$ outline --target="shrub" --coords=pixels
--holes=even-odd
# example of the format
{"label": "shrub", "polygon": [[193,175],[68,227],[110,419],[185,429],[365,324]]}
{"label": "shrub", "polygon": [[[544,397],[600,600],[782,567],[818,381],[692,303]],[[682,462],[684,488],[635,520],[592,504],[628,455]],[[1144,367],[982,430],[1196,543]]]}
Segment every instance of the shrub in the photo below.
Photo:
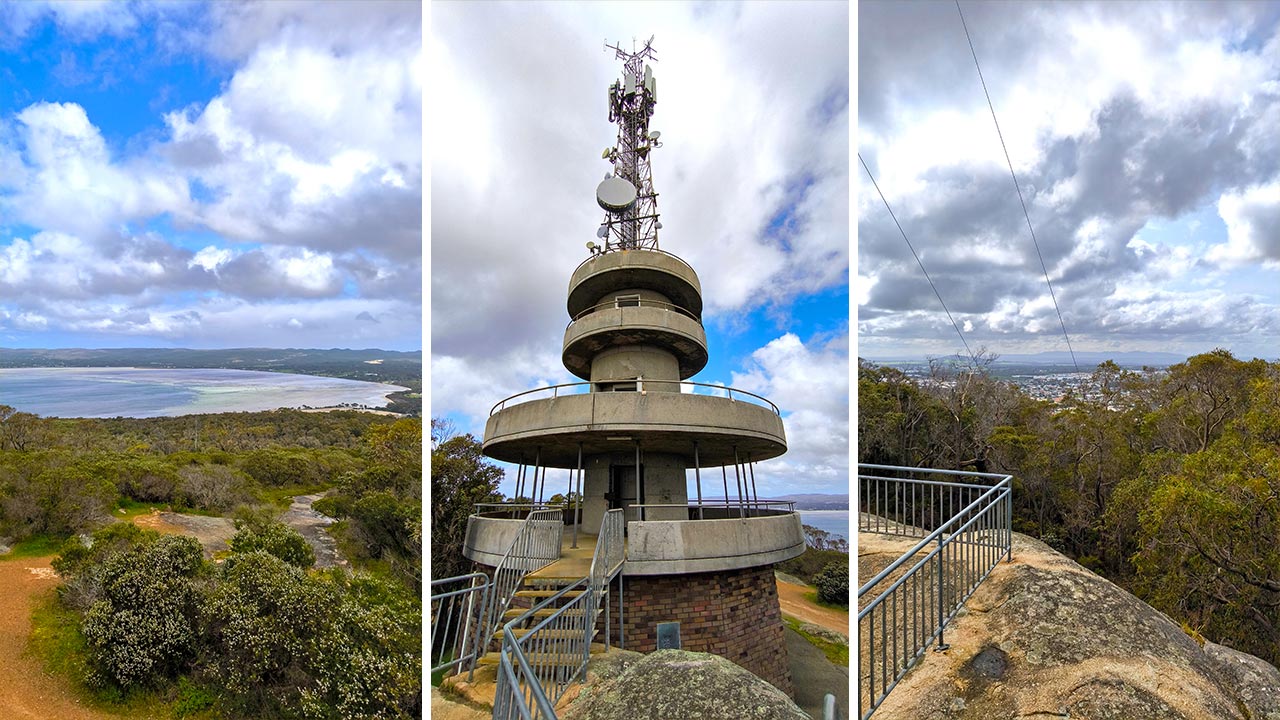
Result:
{"label": "shrub", "polygon": [[843,605],[848,605],[850,600],[849,587],[849,566],[847,562],[833,562],[826,565],[818,574],[813,577],[813,584],[817,587],[819,599],[825,602]]}
{"label": "shrub", "polygon": [[201,547],[192,537],[160,536],[136,548],[116,553],[107,558],[101,574],[102,597],[91,606],[85,616],[82,628],[89,651],[90,673],[89,682],[95,685],[114,684],[124,688],[154,684],[157,680],[175,676],[193,656],[196,646],[194,578],[204,569]]}
{"label": "shrub", "polygon": [[256,551],[262,551],[300,568],[308,568],[315,564],[315,556],[314,551],[299,532],[262,513],[242,512],[235,522],[237,532],[230,541],[230,549],[236,553],[248,553]]}

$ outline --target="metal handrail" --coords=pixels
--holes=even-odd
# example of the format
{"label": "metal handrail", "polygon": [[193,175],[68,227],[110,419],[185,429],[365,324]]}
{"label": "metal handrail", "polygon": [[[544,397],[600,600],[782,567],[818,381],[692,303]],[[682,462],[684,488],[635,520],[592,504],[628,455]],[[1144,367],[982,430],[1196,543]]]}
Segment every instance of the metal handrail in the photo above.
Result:
{"label": "metal handrail", "polygon": [[530,513],[493,573],[492,580],[493,590],[490,594],[485,611],[481,616],[481,632],[477,633],[476,657],[482,655],[501,625],[501,619],[526,575],[559,559],[564,522],[560,510],[539,510]]}
{"label": "metal handrail", "polygon": [[[898,521],[926,517],[920,506],[941,511],[937,527],[859,589],[859,627],[865,648],[859,648],[859,717],[867,720],[935,639],[938,651],[948,649],[943,630],[971,595],[1001,560],[1011,559],[1012,475],[860,464],[860,531],[918,537],[915,528]],[[927,480],[864,474],[862,469],[947,475],[995,482],[991,485]],[[930,545],[930,549],[868,603],[861,600]],[[868,705],[864,713],[863,680],[867,681],[865,700]],[[892,514],[898,520],[882,517],[882,513]]]}
{"label": "metal handrail", "polygon": [[[583,577],[532,607],[524,613],[503,626],[503,639],[500,651],[492,717],[496,720],[532,720],[539,717],[545,720],[557,720],[554,705],[569,685],[581,675],[589,659],[589,636],[579,632],[574,618],[595,618],[595,595],[590,590],[590,577]],[[537,613],[564,599],[570,593],[577,593],[571,600],[537,623],[519,638],[516,628]],[[573,664],[556,662],[561,658],[574,658]]]}
{"label": "metal handrail", "polygon": [[[479,631],[479,615],[485,607],[491,585],[488,576],[483,573],[470,574],[437,580],[431,582],[430,611],[431,640],[429,657],[435,661],[431,668],[432,673],[457,667],[470,667],[476,658],[476,649],[472,636]],[[462,586],[451,590],[441,590],[454,584]]]}
{"label": "metal handrail", "polygon": [[514,514],[526,511],[531,512],[542,510],[554,510],[563,512],[567,505],[547,503],[523,503],[501,502],[474,503],[474,515],[489,517],[486,513],[492,513],[504,511],[509,511]]}
{"label": "metal handrail", "polygon": [[[493,718],[530,720],[538,717],[555,720],[554,705],[570,684],[583,675],[589,660],[591,639],[608,585],[621,570],[625,558],[624,521],[621,508],[606,511],[597,539],[589,574],[532,607],[520,616],[504,625]],[[577,593],[571,600],[521,635],[515,630],[541,611],[564,599],[571,592]]]}
{"label": "metal handrail", "polygon": [[[657,503],[631,504],[627,507],[635,508],[639,507],[647,509],[656,508],[670,508],[675,507],[696,509],[700,507],[707,508],[719,508],[723,507],[737,509],[739,504],[735,502],[705,502],[699,503],[695,502],[679,503]],[[788,513],[794,512],[795,501],[763,500],[744,499],[742,503],[750,508],[772,509],[776,507],[785,507]]]}
{"label": "metal handrail", "polygon": [[[637,391],[610,391],[609,395],[631,392],[644,392],[643,387],[653,385],[671,385],[712,388],[726,395],[718,395],[706,393],[686,393],[707,397],[726,397],[731,401],[736,401],[735,394],[742,397],[754,398],[780,416],[780,411],[777,406],[766,398],[747,391],[723,385],[698,382],[641,379],[637,381]],[[563,393],[569,395],[591,394],[590,387],[597,383],[587,382],[573,382],[541,387],[528,390],[507,397],[495,404],[490,411],[490,416],[505,408],[506,403],[516,398],[536,393],[551,391],[553,398],[559,397],[561,388],[581,388],[586,390],[579,392]]]}
{"label": "metal handrail", "polygon": [[649,306],[663,308],[669,311],[673,310],[680,314],[692,319],[701,324],[701,318],[684,308],[673,303],[640,298],[626,301],[628,304],[623,305],[617,300],[601,303],[584,310],[573,317],[566,326],[566,330],[579,320],[591,314],[611,309],[624,310],[628,308]]}
{"label": "metal handrail", "polygon": [[688,268],[696,276],[696,272],[688,262],[676,255],[667,251],[656,248],[634,248],[630,249],[616,248],[611,248],[598,254],[594,254],[583,261],[572,271],[575,273],[582,267],[596,258],[612,252],[627,251],[633,251],[652,252],[672,257]]}

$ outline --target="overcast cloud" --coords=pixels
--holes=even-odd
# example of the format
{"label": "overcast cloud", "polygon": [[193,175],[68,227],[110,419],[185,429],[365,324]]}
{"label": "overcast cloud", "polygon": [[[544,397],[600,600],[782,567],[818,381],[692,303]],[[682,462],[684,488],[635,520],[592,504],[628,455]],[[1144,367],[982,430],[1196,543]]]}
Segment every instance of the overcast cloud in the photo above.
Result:
{"label": "overcast cloud", "polygon": [[[1239,355],[1275,357],[1280,328],[1280,81],[1280,5],[1272,3],[965,3],[961,4],[1065,324],[1075,350],[1159,350],[1189,354],[1223,346]],[[972,348],[983,346],[999,354],[1067,350],[954,2],[862,2],[859,6],[859,149]],[[869,358],[959,352],[961,343],[871,184],[859,166],[858,353]]]}
{"label": "overcast cloud", "polygon": [[[772,393],[783,411],[791,449],[782,461],[763,463],[757,471],[761,494],[808,491],[847,492],[847,368],[848,198],[848,5],[821,3],[686,4],[444,3],[433,4],[428,59],[432,80],[426,131],[431,169],[431,253],[432,413],[456,418],[461,430],[481,435],[490,406],[508,395],[540,385],[575,381],[560,364],[568,279],[602,219],[592,192],[610,166],[599,157],[617,135],[605,112],[606,88],[622,71],[605,41],[629,45],[655,34],[658,103],[651,127],[662,132],[663,147],[653,154],[653,173],[663,225],[659,246],[690,261],[702,281],[712,364],[694,379]],[[822,317],[822,331],[794,331],[799,304],[834,293],[842,298]],[[790,392],[785,376],[798,368],[831,394]]]}
{"label": "overcast cloud", "polygon": [[23,61],[9,64],[0,120],[0,343],[32,347],[128,345],[421,348],[421,6],[412,2],[34,3],[0,5],[0,49]]}

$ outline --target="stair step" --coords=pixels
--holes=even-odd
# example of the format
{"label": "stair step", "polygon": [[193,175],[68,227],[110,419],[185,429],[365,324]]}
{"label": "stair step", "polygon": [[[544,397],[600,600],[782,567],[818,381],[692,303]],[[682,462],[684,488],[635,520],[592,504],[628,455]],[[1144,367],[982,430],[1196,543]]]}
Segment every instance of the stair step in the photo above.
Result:
{"label": "stair step", "polygon": [[[551,653],[530,653],[525,656],[527,661],[532,665],[546,666],[551,665],[574,665],[581,661],[581,655],[574,652],[553,652]],[[494,651],[486,654],[477,660],[477,666],[489,666],[498,665],[500,661],[500,652]],[[590,655],[605,653],[605,646],[600,643],[590,643]]]}
{"label": "stair step", "polygon": [[[503,616],[504,621],[509,621],[519,617],[529,612],[528,608],[514,608],[506,610]],[[543,608],[532,613],[532,616],[538,618],[545,618],[559,611],[561,608]],[[575,609],[564,610],[564,616],[575,617],[583,617],[585,614],[585,609]]]}
{"label": "stair step", "polygon": [[[540,634],[541,637],[561,639],[573,639],[581,637],[581,631],[573,629],[543,629]],[[533,628],[514,628],[515,637],[520,638],[525,636],[532,632]],[[495,633],[495,639],[502,639],[505,635],[505,630],[501,629]],[[592,633],[593,639],[598,631],[593,626]]]}
{"label": "stair step", "polygon": [[[548,598],[553,596],[562,591],[554,589],[547,589],[545,590],[519,590],[514,593],[514,597],[541,598]],[[564,597],[567,599],[575,598],[587,591],[569,591],[564,593]]]}

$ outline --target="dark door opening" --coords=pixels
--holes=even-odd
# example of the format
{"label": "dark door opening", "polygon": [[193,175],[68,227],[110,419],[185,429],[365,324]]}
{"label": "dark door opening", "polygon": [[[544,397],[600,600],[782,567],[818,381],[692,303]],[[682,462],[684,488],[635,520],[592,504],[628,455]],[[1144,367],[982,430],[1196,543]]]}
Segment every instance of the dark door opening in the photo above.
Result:
{"label": "dark door opening", "polygon": [[614,465],[610,466],[609,509],[624,509],[624,516],[627,520],[640,519],[625,511],[635,504],[641,504],[645,503],[644,468],[643,462],[640,466],[639,499],[637,498],[636,465]]}

